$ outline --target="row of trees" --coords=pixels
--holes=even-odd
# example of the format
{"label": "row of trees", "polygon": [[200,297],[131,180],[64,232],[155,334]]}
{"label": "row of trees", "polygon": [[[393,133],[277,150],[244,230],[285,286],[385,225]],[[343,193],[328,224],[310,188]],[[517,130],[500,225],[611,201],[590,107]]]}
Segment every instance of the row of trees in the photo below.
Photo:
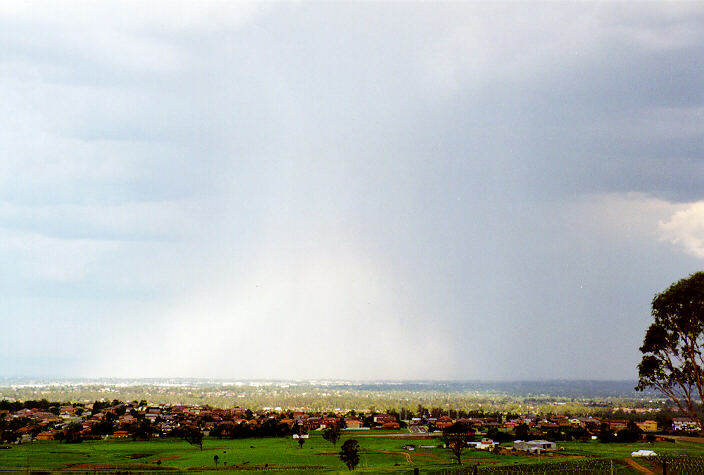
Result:
{"label": "row of trees", "polygon": [[250,424],[246,423],[236,424],[220,424],[210,430],[210,435],[215,437],[236,439],[254,437],[283,437],[292,435],[299,432],[299,428],[295,426],[292,427],[285,423],[281,423],[277,419],[267,419],[263,424]]}
{"label": "row of trees", "polygon": [[[6,399],[0,399],[0,410],[7,410],[11,412],[16,412],[22,409],[38,409],[58,415],[62,406],[71,406],[75,408],[78,415],[82,413],[85,407],[83,403],[76,403],[51,401],[44,398],[39,400],[13,401]],[[91,413],[95,414],[106,408],[118,406],[125,404],[122,401],[115,399],[111,401],[95,401],[92,405]],[[146,406],[148,401],[144,400],[138,402],[135,400],[134,402],[141,406]]]}

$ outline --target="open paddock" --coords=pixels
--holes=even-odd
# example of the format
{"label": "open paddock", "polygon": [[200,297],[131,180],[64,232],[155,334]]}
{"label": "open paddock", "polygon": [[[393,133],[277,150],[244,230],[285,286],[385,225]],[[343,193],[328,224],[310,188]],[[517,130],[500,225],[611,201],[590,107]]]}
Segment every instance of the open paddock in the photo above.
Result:
{"label": "open paddock", "polygon": [[[335,448],[314,431],[301,449],[292,438],[222,439],[205,438],[202,450],[179,439],[164,439],[147,441],[117,440],[87,441],[77,444],[68,444],[51,441],[43,441],[20,445],[0,452],[0,473],[26,473],[27,469],[60,473],[87,473],[92,470],[113,471],[184,470],[207,471],[247,471],[267,470],[309,472],[347,472],[337,453],[346,438],[356,438],[361,445],[360,462],[357,470],[363,472],[406,472],[418,467],[424,473],[451,471],[459,467],[453,463],[449,450],[438,447],[422,447],[417,445],[412,452],[402,448],[414,438],[408,437],[401,431],[373,437],[364,437],[346,432]],[[469,449],[463,453],[463,464],[465,468],[477,465],[480,473],[530,473],[535,470],[559,471],[571,466],[577,474],[594,467],[610,466],[613,459],[615,473],[639,473],[634,465],[626,463],[634,450],[652,449],[671,463],[671,467],[700,466],[704,449],[704,444],[687,440],[673,442],[622,444],[604,444],[597,441],[557,443],[563,449],[552,454],[531,455],[521,454],[500,454]],[[658,474],[662,465],[661,460],[637,459],[638,464]]]}

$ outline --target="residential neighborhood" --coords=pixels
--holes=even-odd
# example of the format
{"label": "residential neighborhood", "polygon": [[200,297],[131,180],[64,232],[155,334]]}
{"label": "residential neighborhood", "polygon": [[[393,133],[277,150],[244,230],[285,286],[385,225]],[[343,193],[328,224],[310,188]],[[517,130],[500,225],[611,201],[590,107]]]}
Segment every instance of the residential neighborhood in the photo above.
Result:
{"label": "residential neighborhood", "polygon": [[0,404],[0,426],[2,443],[20,444],[36,440],[57,440],[69,443],[84,440],[115,439],[143,440],[166,437],[181,437],[188,431],[196,430],[205,437],[230,438],[292,436],[333,427],[344,430],[397,431],[407,432],[409,437],[424,438],[435,437],[459,422],[472,429],[472,434],[481,435],[481,441],[470,444],[477,449],[492,449],[500,442],[516,440],[515,449],[533,452],[555,450],[555,441],[597,438],[608,441],[652,439],[673,434],[695,433],[701,430],[699,423],[683,417],[675,417],[659,425],[656,420],[644,418],[652,413],[632,414],[630,419],[530,414],[467,414],[460,410],[441,413],[419,409],[418,414],[405,410],[403,420],[397,411],[378,413],[349,411],[344,413],[338,411],[318,412],[298,410],[253,410],[236,406],[228,409],[196,405],[151,404],[144,401],[123,402],[118,400],[68,404],[50,403],[46,400],[21,402],[2,400]]}

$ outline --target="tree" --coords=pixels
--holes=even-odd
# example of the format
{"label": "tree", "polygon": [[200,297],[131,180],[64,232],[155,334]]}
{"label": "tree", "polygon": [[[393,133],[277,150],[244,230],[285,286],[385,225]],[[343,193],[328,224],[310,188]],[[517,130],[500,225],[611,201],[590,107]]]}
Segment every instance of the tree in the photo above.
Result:
{"label": "tree", "polygon": [[642,431],[636,427],[635,429],[629,428],[619,430],[616,435],[616,441],[618,442],[631,443],[639,441],[641,439]]}
{"label": "tree", "polygon": [[451,451],[458,464],[462,464],[461,457],[462,451],[466,448],[467,444],[473,437],[472,427],[468,424],[463,422],[457,422],[443,430],[443,440],[445,444]]}
{"label": "tree", "polygon": [[644,354],[638,367],[639,375],[637,390],[652,388],[659,390],[671,399],[683,413],[702,424],[704,420],[697,411],[697,401],[704,401],[704,359],[701,348],[704,344],[704,272],[697,272],[673,284],[665,291],[655,296],[652,302],[652,314],[654,321],[647,330],[640,351]]}
{"label": "tree", "polygon": [[193,427],[188,426],[181,429],[181,434],[182,438],[190,444],[195,446],[199,446],[200,450],[203,451],[203,435],[199,428]]}
{"label": "tree", "polygon": [[495,427],[491,427],[493,428],[488,429],[485,437],[499,443],[506,442],[514,440],[512,436],[506,432]]}
{"label": "tree", "polygon": [[598,437],[601,443],[608,443],[614,441],[614,435],[607,423],[602,423],[599,432]]}
{"label": "tree", "polygon": [[82,442],[81,432],[83,428],[81,423],[76,422],[72,422],[66,427],[65,431],[65,435],[64,439],[66,443],[78,443]]}
{"label": "tree", "polygon": [[525,441],[528,440],[529,436],[529,428],[527,424],[523,423],[521,423],[515,427],[515,437],[517,440],[521,440]]}
{"label": "tree", "polygon": [[345,463],[349,470],[354,470],[358,464],[360,460],[359,453],[359,446],[358,442],[354,439],[348,439],[342,444],[340,453],[339,454],[340,459]]}
{"label": "tree", "polygon": [[108,407],[108,403],[101,402],[99,401],[95,401],[92,407],[91,412],[93,415],[99,413],[103,408]]}
{"label": "tree", "polygon": [[96,435],[108,435],[114,433],[114,423],[106,419],[92,425],[91,428],[91,434]]}
{"label": "tree", "polygon": [[333,446],[336,446],[337,441],[341,438],[341,429],[337,426],[332,426],[328,428],[323,432],[323,438],[333,444]]}
{"label": "tree", "polygon": [[154,430],[149,419],[145,418],[138,423],[132,435],[134,440],[140,439],[141,440],[149,440]]}

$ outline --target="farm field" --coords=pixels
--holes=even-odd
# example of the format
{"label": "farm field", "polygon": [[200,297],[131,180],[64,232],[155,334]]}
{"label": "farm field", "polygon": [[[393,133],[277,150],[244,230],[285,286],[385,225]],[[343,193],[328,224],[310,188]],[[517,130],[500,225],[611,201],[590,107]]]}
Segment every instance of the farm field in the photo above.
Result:
{"label": "farm field", "polygon": [[[99,469],[110,471],[175,471],[192,470],[204,472],[273,470],[297,473],[306,472],[346,473],[347,469],[337,456],[341,443],[347,438],[356,438],[361,445],[360,463],[357,472],[407,472],[418,467],[422,473],[456,469],[447,450],[440,448],[424,448],[419,446],[441,444],[439,439],[408,440],[401,437],[408,432],[394,432],[373,436],[367,431],[353,432],[349,430],[335,448],[318,433],[313,433],[301,449],[295,440],[289,438],[223,439],[204,439],[203,450],[184,441],[174,439],[154,440],[148,442],[125,440],[88,441],[78,444],[66,444],[53,441],[36,442],[0,450],[0,465],[2,473],[26,473],[27,469],[34,470],[87,473]],[[463,457],[464,467],[472,467],[479,463],[480,472],[497,472],[511,469],[520,474],[520,467],[533,466],[537,469],[573,467],[604,467],[608,460],[615,459],[614,471],[618,473],[640,473],[637,469],[625,463],[633,450],[652,448],[660,455],[674,457],[704,455],[704,444],[692,441],[625,444],[606,444],[593,441],[557,443],[565,449],[552,456],[501,455],[467,449]],[[638,459],[640,465],[657,471],[657,465]],[[412,451],[403,450],[403,446],[410,443],[418,447]],[[213,458],[218,455],[217,467]]]}

